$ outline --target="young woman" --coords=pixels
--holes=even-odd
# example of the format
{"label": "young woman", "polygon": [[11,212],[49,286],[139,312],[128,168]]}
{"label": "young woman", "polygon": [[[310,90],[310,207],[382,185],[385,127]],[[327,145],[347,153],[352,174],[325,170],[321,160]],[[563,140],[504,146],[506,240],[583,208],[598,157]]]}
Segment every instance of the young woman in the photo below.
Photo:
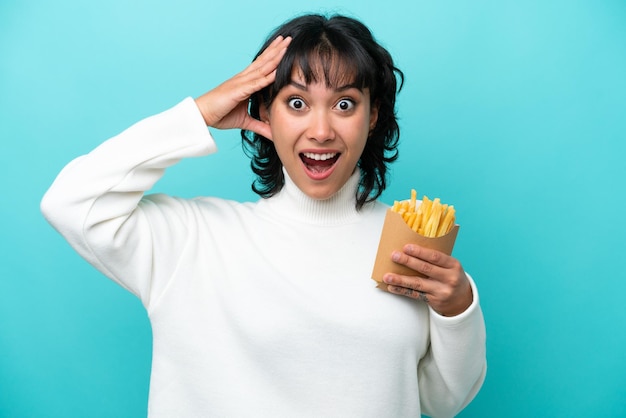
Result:
{"label": "young woman", "polygon": [[[136,124],[65,167],[41,202],[44,215],[80,254],[103,273],[138,296],[148,311],[153,331],[153,360],[148,414],[152,417],[385,417],[452,416],[470,402],[483,382],[485,371],[485,330],[476,287],[456,259],[438,252],[410,245],[388,257],[426,275],[426,279],[388,274],[389,293],[376,289],[370,275],[387,206],[375,200],[386,187],[386,165],[395,159],[399,131],[395,116],[395,97],[403,75],[364,25],[349,17],[308,15],[291,20],[276,30],[247,69],[197,99],[188,98],[171,109]],[[255,203],[240,203],[213,197],[183,199],[162,195],[144,195],[168,168],[181,159],[214,153],[217,149],[207,128],[240,129],[257,178],[253,188],[263,197]]]}

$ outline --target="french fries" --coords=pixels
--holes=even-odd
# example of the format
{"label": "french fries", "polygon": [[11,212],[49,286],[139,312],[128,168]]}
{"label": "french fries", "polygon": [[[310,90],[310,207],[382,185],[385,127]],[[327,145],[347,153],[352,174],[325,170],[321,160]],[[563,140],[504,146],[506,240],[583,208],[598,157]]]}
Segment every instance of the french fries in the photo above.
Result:
{"label": "french fries", "polygon": [[417,192],[412,188],[410,200],[399,201],[395,201],[391,210],[401,215],[404,220],[412,230],[426,237],[439,237],[445,235],[452,229],[455,224],[455,210],[453,205],[441,204],[439,197],[431,201],[427,196],[423,196],[421,204],[417,203]]}

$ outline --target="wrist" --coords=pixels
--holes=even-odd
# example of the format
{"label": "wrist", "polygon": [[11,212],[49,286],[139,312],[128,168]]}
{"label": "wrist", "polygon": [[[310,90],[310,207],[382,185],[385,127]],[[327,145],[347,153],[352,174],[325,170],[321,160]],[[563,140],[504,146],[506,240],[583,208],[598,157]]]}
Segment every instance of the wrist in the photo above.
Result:
{"label": "wrist", "polygon": [[457,316],[463,313],[472,305],[473,301],[473,292],[470,284],[468,282],[467,288],[464,292],[462,297],[458,297],[453,303],[444,310],[440,311],[434,310],[440,315],[446,317],[452,317]]}

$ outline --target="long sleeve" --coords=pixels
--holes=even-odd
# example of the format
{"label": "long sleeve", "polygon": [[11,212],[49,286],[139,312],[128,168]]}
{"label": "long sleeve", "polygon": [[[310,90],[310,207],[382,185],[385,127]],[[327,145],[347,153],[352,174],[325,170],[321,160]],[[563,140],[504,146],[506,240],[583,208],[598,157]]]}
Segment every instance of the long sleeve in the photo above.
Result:
{"label": "long sleeve", "polygon": [[421,398],[422,412],[430,417],[449,417],[453,416],[465,407],[477,394],[485,378],[486,372],[486,332],[477,289],[472,279],[470,278],[474,299],[469,308],[460,315],[453,317],[443,317],[430,308],[430,348],[425,356],[420,362],[418,370],[418,378]]}
{"label": "long sleeve", "polygon": [[[215,152],[216,146],[193,99],[187,98],[176,106],[160,114],[144,119],[102,144],[91,152],[72,161],[63,169],[45,195],[41,203],[41,209],[45,217],[81,256],[109,277],[141,298],[146,307],[151,296],[157,293],[152,270],[155,243],[152,236],[152,229],[142,209],[144,192],[150,189],[162,175],[165,169],[183,158],[200,156]],[[185,232],[172,225],[170,238],[174,241]],[[159,271],[164,277],[171,272]],[[169,219],[171,223],[176,224],[176,219]],[[175,206],[175,198],[169,203]]]}
{"label": "long sleeve", "polygon": [[485,375],[485,331],[475,286],[473,304],[461,316],[442,318],[425,305],[372,287],[370,275],[386,208],[377,202],[357,212],[354,199],[359,177],[357,172],[334,198],[322,201],[307,197],[286,174],[284,188],[276,195],[249,204],[211,197],[181,199],[160,194],[144,195],[171,165],[183,158],[206,155],[217,150],[194,100],[188,98],[175,107],[136,124],[63,168],[40,204],[46,218],[88,262],[141,299],[149,314],[154,337],[149,404],[150,417],[197,416],[346,417],[418,417],[421,411],[434,417],[451,417],[475,396]]}

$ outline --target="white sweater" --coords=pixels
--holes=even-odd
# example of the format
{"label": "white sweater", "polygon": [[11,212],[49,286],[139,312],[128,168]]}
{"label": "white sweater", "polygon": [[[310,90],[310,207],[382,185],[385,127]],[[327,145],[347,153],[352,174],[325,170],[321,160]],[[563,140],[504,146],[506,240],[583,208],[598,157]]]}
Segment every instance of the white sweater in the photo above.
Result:
{"label": "white sweater", "polygon": [[163,195],[144,195],[168,168],[182,158],[211,154],[217,149],[193,100],[188,98],[174,108],[140,122],[64,167],[41,203],[45,216],[79,253],[103,273],[138,296],[148,311],[153,333],[153,359],[148,410],[150,417],[420,417],[420,412],[434,416],[453,416],[477,394],[485,375],[485,330],[476,287],[473,282],[474,302],[467,311],[456,317],[441,317],[423,303],[381,291],[370,277],[386,207],[377,201],[356,212],[354,204],[358,173],[331,199],[319,202],[306,197],[287,176],[285,188],[276,196],[253,203],[241,203],[215,198],[180,199]]}

